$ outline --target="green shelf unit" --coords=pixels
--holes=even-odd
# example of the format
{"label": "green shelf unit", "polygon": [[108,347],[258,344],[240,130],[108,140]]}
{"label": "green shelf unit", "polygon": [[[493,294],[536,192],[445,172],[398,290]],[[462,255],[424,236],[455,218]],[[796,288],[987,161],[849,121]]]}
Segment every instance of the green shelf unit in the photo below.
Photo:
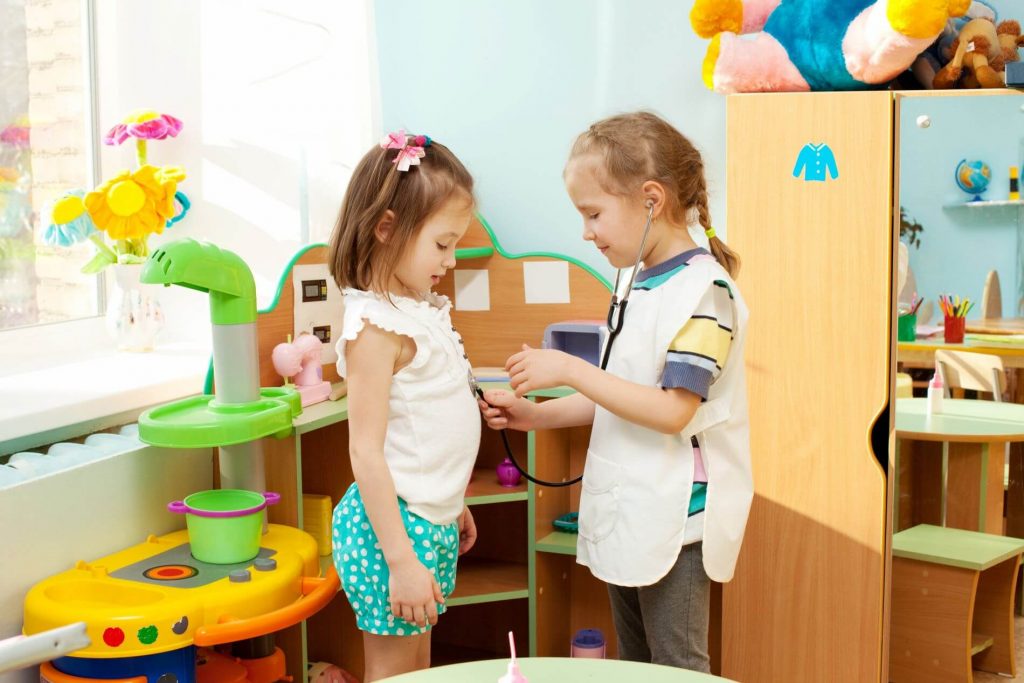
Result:
{"label": "green shelf unit", "polygon": [[466,492],[466,505],[475,506],[522,501],[528,500],[528,493],[526,481],[522,480],[520,484],[513,488],[507,488],[498,484],[495,471],[490,468],[476,468]]}
{"label": "green shelf unit", "polygon": [[541,552],[553,553],[576,556],[576,552],[578,535],[566,532],[554,531],[536,542],[536,551]]}
{"label": "green shelf unit", "polygon": [[302,415],[295,419],[293,425],[297,434],[305,434],[336,423],[348,420],[348,396],[335,401],[328,400],[306,407]]}
{"label": "green shelf unit", "polygon": [[529,598],[529,591],[526,587],[524,589],[505,592],[488,593],[479,595],[462,598],[456,597],[451,597],[447,602],[448,607],[455,607],[476,604],[481,604]]}

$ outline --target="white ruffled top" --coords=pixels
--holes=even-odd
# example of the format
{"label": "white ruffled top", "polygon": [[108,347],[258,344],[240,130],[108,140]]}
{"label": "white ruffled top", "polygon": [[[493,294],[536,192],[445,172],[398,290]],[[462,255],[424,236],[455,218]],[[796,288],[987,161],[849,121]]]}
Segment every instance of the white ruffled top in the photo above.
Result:
{"label": "white ruffled top", "polygon": [[435,524],[443,525],[454,522],[463,509],[465,492],[479,450],[481,421],[475,397],[469,386],[470,365],[464,354],[462,342],[451,322],[449,299],[430,292],[423,301],[392,295],[392,302],[375,293],[347,288],[344,293],[343,329],[336,346],[338,356],[337,367],[340,376],[347,377],[346,343],[356,338],[367,322],[385,330],[411,338],[417,347],[411,363],[394,374],[390,390],[389,415],[384,447],[384,454],[399,497],[407,502],[409,510]]}

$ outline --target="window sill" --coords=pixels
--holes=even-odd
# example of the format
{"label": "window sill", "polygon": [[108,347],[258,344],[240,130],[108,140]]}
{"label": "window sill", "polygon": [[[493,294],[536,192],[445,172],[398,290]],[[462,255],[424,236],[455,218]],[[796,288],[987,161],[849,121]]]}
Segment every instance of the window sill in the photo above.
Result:
{"label": "window sill", "polygon": [[52,367],[8,374],[0,378],[0,455],[5,455],[135,421],[140,413],[149,407],[201,392],[209,364],[210,348],[201,344],[181,342],[167,344],[150,353],[130,353],[111,350],[83,360]]}

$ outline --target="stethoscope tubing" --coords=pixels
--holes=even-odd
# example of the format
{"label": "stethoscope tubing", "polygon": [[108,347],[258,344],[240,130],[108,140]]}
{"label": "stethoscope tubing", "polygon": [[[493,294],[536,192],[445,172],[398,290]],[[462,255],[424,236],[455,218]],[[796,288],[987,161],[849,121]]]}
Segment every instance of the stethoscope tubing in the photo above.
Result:
{"label": "stethoscope tubing", "polygon": [[[617,270],[615,283],[607,316],[608,336],[600,366],[600,370],[606,370],[613,344],[622,329],[626,309],[644,251],[653,216],[654,202],[647,202],[648,214],[641,242],[629,280],[628,285],[620,301],[618,297],[621,269]],[[514,455],[505,429],[499,430],[508,459],[524,478],[535,484],[547,487],[566,487],[581,482],[583,474],[569,480],[556,482],[540,479],[533,476],[519,464]],[[482,390],[474,382],[473,386],[480,399],[485,401]]]}

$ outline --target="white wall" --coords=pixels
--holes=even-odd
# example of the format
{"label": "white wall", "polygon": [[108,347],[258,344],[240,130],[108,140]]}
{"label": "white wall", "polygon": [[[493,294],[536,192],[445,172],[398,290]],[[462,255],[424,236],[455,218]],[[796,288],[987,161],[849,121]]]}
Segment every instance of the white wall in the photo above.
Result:
{"label": "white wall", "polygon": [[427,5],[413,0],[376,0],[375,7],[383,125],[389,131],[400,127],[430,135],[445,143],[464,161],[477,180],[480,209],[506,247],[513,251],[550,250],[578,257],[606,274],[612,271],[598,251],[581,240],[581,220],[564,193],[561,174],[572,139],[595,120],[612,114],[646,108],[665,116],[696,144],[704,155],[711,194],[711,211],[716,228],[725,236],[725,99],[705,89],[699,74],[708,43],[694,35],[689,22],[690,0],[648,0],[642,3],[623,0],[475,0],[434,0]]}

